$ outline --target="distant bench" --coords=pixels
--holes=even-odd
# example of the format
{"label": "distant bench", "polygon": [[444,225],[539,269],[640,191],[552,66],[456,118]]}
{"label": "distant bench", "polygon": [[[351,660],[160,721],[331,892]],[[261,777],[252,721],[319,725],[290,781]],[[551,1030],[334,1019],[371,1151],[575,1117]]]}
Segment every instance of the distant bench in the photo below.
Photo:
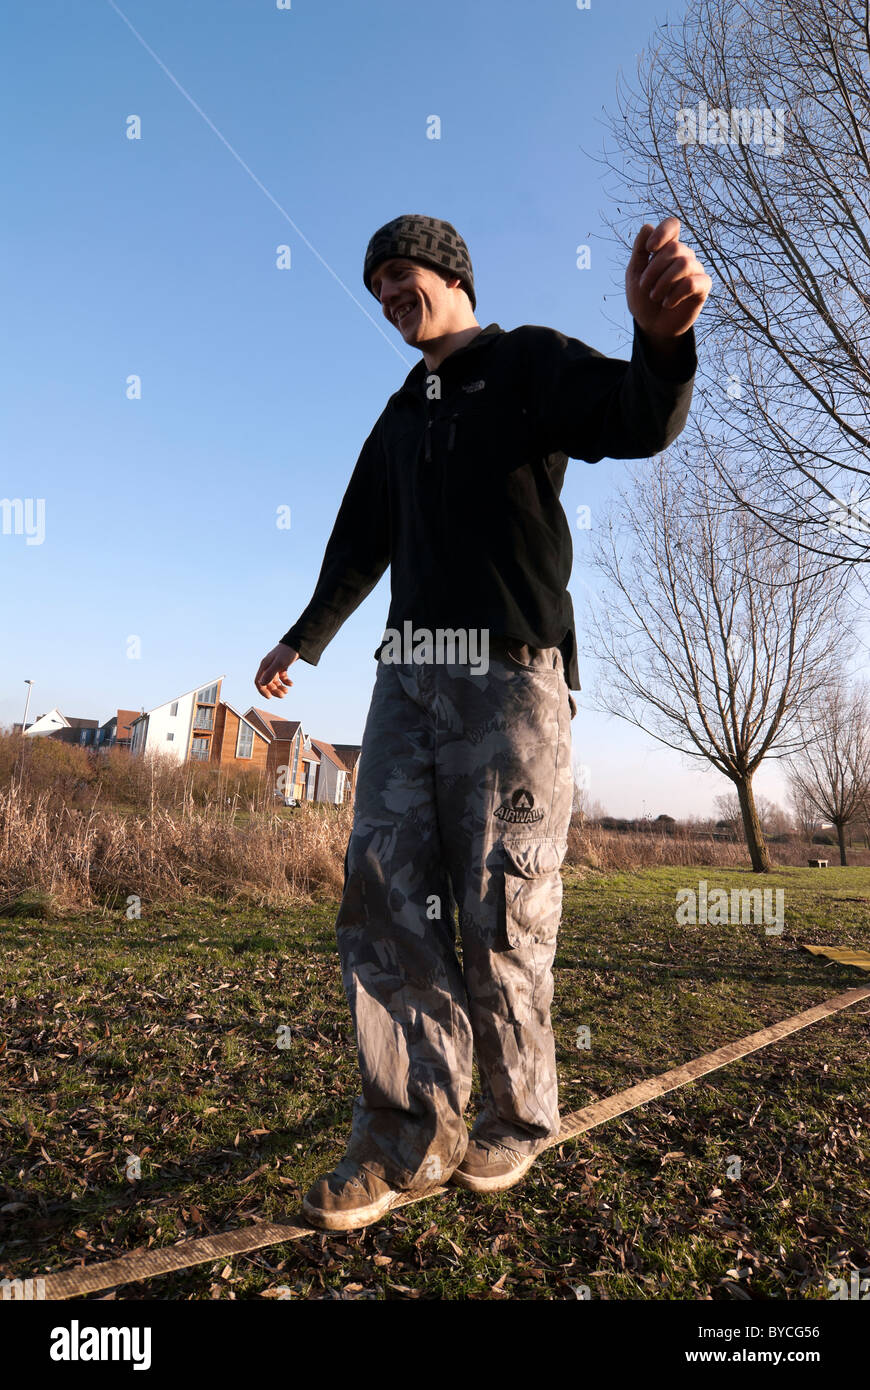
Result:
{"label": "distant bench", "polygon": [[810,867],[827,868],[830,862],[826,859],[809,859],[808,864]]}

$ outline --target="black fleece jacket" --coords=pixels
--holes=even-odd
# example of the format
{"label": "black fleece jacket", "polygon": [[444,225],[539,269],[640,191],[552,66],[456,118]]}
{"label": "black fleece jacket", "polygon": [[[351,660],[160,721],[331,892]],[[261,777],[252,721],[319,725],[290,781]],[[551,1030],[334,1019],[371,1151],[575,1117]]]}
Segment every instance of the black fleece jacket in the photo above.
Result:
{"label": "black fleece jacket", "polygon": [[570,525],[559,499],[568,457],[594,463],[603,458],[645,458],[660,452],[678,436],[687,421],[697,364],[694,328],[679,338],[677,355],[663,361],[635,320],[631,361],[607,357],[579,340],[543,326],[525,325],[508,332],[493,322],[430,373],[422,357],[388,401],[363,446],[339,508],[312,599],[281,640],[314,666],[331,639],[391,565],[391,602],[386,627],[402,631],[406,619],[416,628],[474,628],[536,646],[561,646],[569,689],[580,689],[573,607],[567,590],[573,556]]}

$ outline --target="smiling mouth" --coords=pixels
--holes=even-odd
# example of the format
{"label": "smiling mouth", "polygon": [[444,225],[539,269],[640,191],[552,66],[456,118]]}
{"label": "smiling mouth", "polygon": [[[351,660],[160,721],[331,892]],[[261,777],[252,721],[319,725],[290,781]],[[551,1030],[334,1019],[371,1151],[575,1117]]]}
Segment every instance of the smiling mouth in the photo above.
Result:
{"label": "smiling mouth", "polygon": [[417,313],[417,305],[411,305],[400,317],[395,320],[397,326],[401,328]]}

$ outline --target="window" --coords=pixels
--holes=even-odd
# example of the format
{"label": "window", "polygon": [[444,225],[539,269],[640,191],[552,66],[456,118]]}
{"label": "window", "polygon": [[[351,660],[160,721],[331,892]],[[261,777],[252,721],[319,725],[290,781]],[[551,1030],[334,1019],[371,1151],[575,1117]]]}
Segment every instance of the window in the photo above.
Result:
{"label": "window", "polygon": [[304,746],[303,744],[305,750],[310,750],[312,745],[310,736],[304,736]]}
{"label": "window", "polygon": [[170,716],[177,716],[178,708],[178,702],[177,700],[171,703]]}
{"label": "window", "polygon": [[252,753],[254,731],[252,726],[244,721],[240,721],[239,729],[236,748],[236,757],[241,758],[252,758]]}
{"label": "window", "polygon": [[296,796],[297,773],[299,756],[299,745],[300,743],[298,731],[293,741],[293,755],[289,783],[290,795]]}
{"label": "window", "polygon": [[306,796],[308,800],[314,800],[315,784],[317,769],[317,764],[313,763],[309,763],[308,778],[308,782]]}
{"label": "window", "polygon": [[208,737],[200,738],[195,737],[192,742],[191,753],[191,758],[201,760],[207,760],[209,756],[210,740]]}
{"label": "window", "polygon": [[194,727],[198,729],[212,729],[214,720],[214,707],[199,705],[197,709],[194,723]]}
{"label": "window", "polygon": [[336,803],[340,804],[344,801],[345,781],[345,777],[346,775],[344,771],[339,770],[337,774],[336,799]]}
{"label": "window", "polygon": [[217,684],[215,683],[209,687],[199,691],[197,695],[197,703],[204,704],[214,704],[216,700]]}
{"label": "window", "polygon": [[167,741],[174,741],[174,732],[167,732],[166,737]]}

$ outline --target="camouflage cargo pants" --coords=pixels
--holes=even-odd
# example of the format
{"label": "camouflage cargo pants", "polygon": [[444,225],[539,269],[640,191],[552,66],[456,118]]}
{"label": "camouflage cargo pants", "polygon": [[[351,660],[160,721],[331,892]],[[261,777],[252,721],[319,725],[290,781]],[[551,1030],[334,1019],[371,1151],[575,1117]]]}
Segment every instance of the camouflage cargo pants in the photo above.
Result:
{"label": "camouflage cargo pants", "polygon": [[[565,855],[573,792],[570,721],[575,712],[559,649],[515,646],[490,655],[487,674],[472,674],[468,664],[379,664],[362,741],[353,825],[345,859],[345,884],[336,926],[343,981],[356,1032],[362,1091],[356,1101],[347,1155],[399,1188],[440,1181],[462,1160],[469,1139],[464,1114],[471,1092],[473,1051],[477,1058],[484,1102],[471,1132],[524,1153],[537,1152],[559,1126],[555,1048],[550,1018],[552,970],[563,898],[559,868]],[[462,967],[455,952],[455,909],[461,938]]]}

